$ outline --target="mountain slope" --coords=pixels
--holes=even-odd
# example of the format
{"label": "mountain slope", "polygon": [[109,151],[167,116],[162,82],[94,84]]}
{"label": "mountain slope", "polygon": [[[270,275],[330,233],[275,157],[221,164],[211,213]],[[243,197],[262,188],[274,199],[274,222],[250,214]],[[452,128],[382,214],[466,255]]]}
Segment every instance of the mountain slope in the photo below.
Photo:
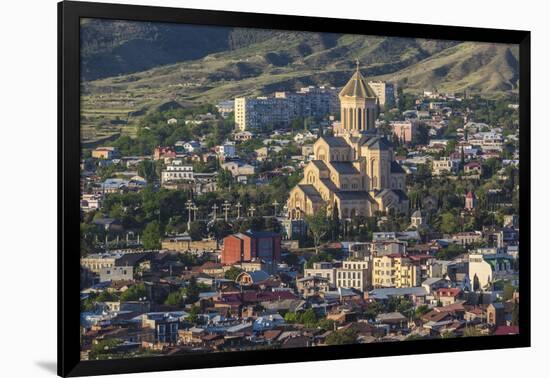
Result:
{"label": "mountain slope", "polygon": [[482,44],[470,42],[465,42],[435,54],[392,75],[383,75],[381,79],[399,82],[410,90],[417,90],[437,88],[442,91],[455,92],[469,91],[489,94],[493,93],[513,91],[517,90],[519,85],[517,51],[517,47],[499,44]]}
{"label": "mountain slope", "polygon": [[355,60],[360,59],[362,73],[372,80],[388,80],[396,83],[406,91],[439,90],[449,92],[467,91],[488,96],[499,96],[509,93],[516,93],[518,88],[518,47],[510,45],[371,36],[226,28],[218,27],[89,20],[83,24],[82,63],[83,68],[82,101],[83,126],[108,125],[114,119],[127,119],[130,124],[148,111],[175,100],[181,104],[210,103],[239,96],[264,95],[283,90],[295,90],[308,85],[344,86],[355,68]]}
{"label": "mountain slope", "polygon": [[184,61],[198,59],[217,51],[242,48],[260,41],[271,36],[274,32],[214,26],[178,24],[92,19],[82,19],[81,24],[81,58],[82,66],[81,75],[84,80],[93,80],[122,74],[126,74],[145,70],[158,66]]}

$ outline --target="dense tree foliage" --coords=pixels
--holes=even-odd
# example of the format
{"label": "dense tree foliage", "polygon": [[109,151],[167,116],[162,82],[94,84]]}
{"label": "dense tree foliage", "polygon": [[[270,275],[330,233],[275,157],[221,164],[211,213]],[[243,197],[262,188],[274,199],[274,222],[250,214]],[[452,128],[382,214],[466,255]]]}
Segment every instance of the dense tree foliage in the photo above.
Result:
{"label": "dense tree foliage", "polygon": [[337,345],[352,344],[356,342],[357,336],[357,331],[352,327],[350,327],[345,329],[332,332],[326,339],[326,345]]}

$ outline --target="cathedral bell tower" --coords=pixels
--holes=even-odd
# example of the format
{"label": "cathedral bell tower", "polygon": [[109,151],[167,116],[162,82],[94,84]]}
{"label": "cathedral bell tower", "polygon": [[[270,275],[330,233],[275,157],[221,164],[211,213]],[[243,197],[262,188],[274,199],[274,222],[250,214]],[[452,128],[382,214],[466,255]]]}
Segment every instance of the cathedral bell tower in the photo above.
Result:
{"label": "cathedral bell tower", "polygon": [[337,130],[337,134],[346,135],[360,134],[364,131],[374,128],[378,102],[377,96],[359,70],[359,62],[357,59],[356,63],[357,67],[355,72],[348,82],[343,88],[339,94],[341,109],[341,127]]}

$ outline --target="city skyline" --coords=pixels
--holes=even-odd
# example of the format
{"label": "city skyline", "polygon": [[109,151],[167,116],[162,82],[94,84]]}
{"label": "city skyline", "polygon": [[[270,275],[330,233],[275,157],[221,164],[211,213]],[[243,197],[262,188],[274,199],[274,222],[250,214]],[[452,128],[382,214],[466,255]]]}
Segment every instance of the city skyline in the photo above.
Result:
{"label": "city skyline", "polygon": [[[94,78],[82,80],[81,233],[81,360],[86,360],[371,343],[513,334],[519,333],[519,115],[516,46],[462,42],[298,32],[266,31],[199,26],[84,20],[82,32],[86,73]],[[104,54],[115,54],[124,63],[134,48],[152,35],[163,49],[176,49],[173,55],[146,60],[141,67],[115,64]],[[212,38],[201,50],[190,41],[186,51],[172,45],[174,39],[195,37],[199,31]],[[121,33],[97,45],[86,39],[104,31]],[[149,54],[149,44],[141,45],[143,55]]]}

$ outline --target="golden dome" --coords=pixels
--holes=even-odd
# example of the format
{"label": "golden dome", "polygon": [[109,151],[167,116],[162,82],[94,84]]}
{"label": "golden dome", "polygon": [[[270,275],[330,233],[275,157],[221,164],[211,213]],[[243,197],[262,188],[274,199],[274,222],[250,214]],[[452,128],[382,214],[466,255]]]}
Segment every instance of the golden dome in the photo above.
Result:
{"label": "golden dome", "polygon": [[376,94],[368,84],[366,80],[361,73],[359,69],[359,62],[357,62],[357,67],[355,72],[350,79],[340,92],[338,96],[343,97],[370,98],[377,98]]}

